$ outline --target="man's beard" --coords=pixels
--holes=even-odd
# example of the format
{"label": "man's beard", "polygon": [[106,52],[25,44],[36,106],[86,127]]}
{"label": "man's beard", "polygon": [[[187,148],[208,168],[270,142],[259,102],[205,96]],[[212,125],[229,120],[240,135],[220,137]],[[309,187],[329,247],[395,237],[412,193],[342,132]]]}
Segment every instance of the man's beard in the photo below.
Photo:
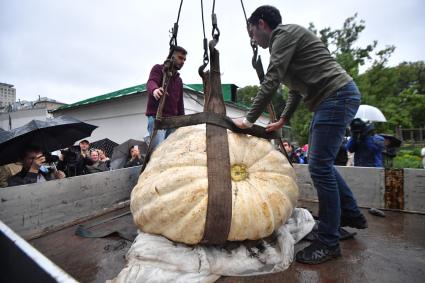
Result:
{"label": "man's beard", "polygon": [[258,36],[259,36],[258,44],[263,48],[267,48],[269,47],[269,43],[270,39],[269,34],[264,31],[261,31]]}

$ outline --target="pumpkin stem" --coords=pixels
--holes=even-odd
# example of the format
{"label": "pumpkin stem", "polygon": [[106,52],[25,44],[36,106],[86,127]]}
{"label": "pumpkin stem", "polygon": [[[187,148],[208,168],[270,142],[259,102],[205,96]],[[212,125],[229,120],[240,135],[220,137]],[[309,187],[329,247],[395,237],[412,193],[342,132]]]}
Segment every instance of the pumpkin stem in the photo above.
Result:
{"label": "pumpkin stem", "polygon": [[236,182],[244,180],[247,178],[248,178],[248,174],[246,165],[240,164],[235,164],[231,166],[231,176],[232,180]]}

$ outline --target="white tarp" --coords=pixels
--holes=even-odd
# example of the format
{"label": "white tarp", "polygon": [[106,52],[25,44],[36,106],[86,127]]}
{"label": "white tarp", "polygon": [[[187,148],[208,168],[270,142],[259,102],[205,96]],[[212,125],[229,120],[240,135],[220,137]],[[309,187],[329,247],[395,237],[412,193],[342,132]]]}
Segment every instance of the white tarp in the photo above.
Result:
{"label": "white tarp", "polygon": [[127,265],[112,282],[120,283],[125,282],[186,282],[213,282],[223,275],[228,276],[248,276],[279,272],[288,268],[294,257],[294,245],[312,230],[315,222],[308,210],[300,208],[295,208],[290,219],[276,231],[276,238],[272,241],[261,240],[253,246],[248,246],[237,244],[233,247],[222,248],[198,245],[194,246],[189,246],[172,242],[164,237],[140,232],[131,247],[127,254]]}

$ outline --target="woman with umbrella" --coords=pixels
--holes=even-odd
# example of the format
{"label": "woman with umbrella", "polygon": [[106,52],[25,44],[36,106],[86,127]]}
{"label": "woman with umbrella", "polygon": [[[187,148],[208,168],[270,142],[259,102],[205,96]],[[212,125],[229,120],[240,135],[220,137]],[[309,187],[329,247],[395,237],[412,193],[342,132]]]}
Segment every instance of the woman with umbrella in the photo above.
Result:
{"label": "woman with umbrella", "polygon": [[373,124],[369,121],[366,122],[359,118],[355,118],[350,125],[352,135],[347,144],[346,148],[349,152],[354,153],[354,166],[369,167],[383,167],[382,153],[384,149],[384,139],[382,136],[375,134],[375,130]]}

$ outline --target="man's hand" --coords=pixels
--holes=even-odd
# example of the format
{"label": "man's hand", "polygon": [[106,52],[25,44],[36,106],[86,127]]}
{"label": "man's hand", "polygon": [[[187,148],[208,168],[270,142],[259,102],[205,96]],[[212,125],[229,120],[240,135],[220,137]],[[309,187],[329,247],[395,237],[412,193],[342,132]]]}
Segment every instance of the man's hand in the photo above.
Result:
{"label": "man's hand", "polygon": [[46,160],[45,156],[43,154],[39,154],[34,158],[29,171],[33,173],[38,173],[38,171],[41,166]]}
{"label": "man's hand", "polygon": [[278,120],[278,121],[267,125],[266,127],[266,131],[269,132],[275,131],[281,128],[285,125],[286,121],[286,119],[282,117]]}
{"label": "man's hand", "polygon": [[58,170],[54,172],[54,175],[55,179],[62,179],[66,177],[65,173],[63,172],[64,171]]}
{"label": "man's hand", "polygon": [[164,95],[164,91],[162,87],[161,87],[159,88],[158,88],[153,91],[153,95],[156,100],[159,100],[161,97],[162,96]]}
{"label": "man's hand", "polygon": [[244,123],[244,118],[236,118],[231,120],[233,121],[233,122],[238,128],[243,129],[249,128],[249,126]]}

